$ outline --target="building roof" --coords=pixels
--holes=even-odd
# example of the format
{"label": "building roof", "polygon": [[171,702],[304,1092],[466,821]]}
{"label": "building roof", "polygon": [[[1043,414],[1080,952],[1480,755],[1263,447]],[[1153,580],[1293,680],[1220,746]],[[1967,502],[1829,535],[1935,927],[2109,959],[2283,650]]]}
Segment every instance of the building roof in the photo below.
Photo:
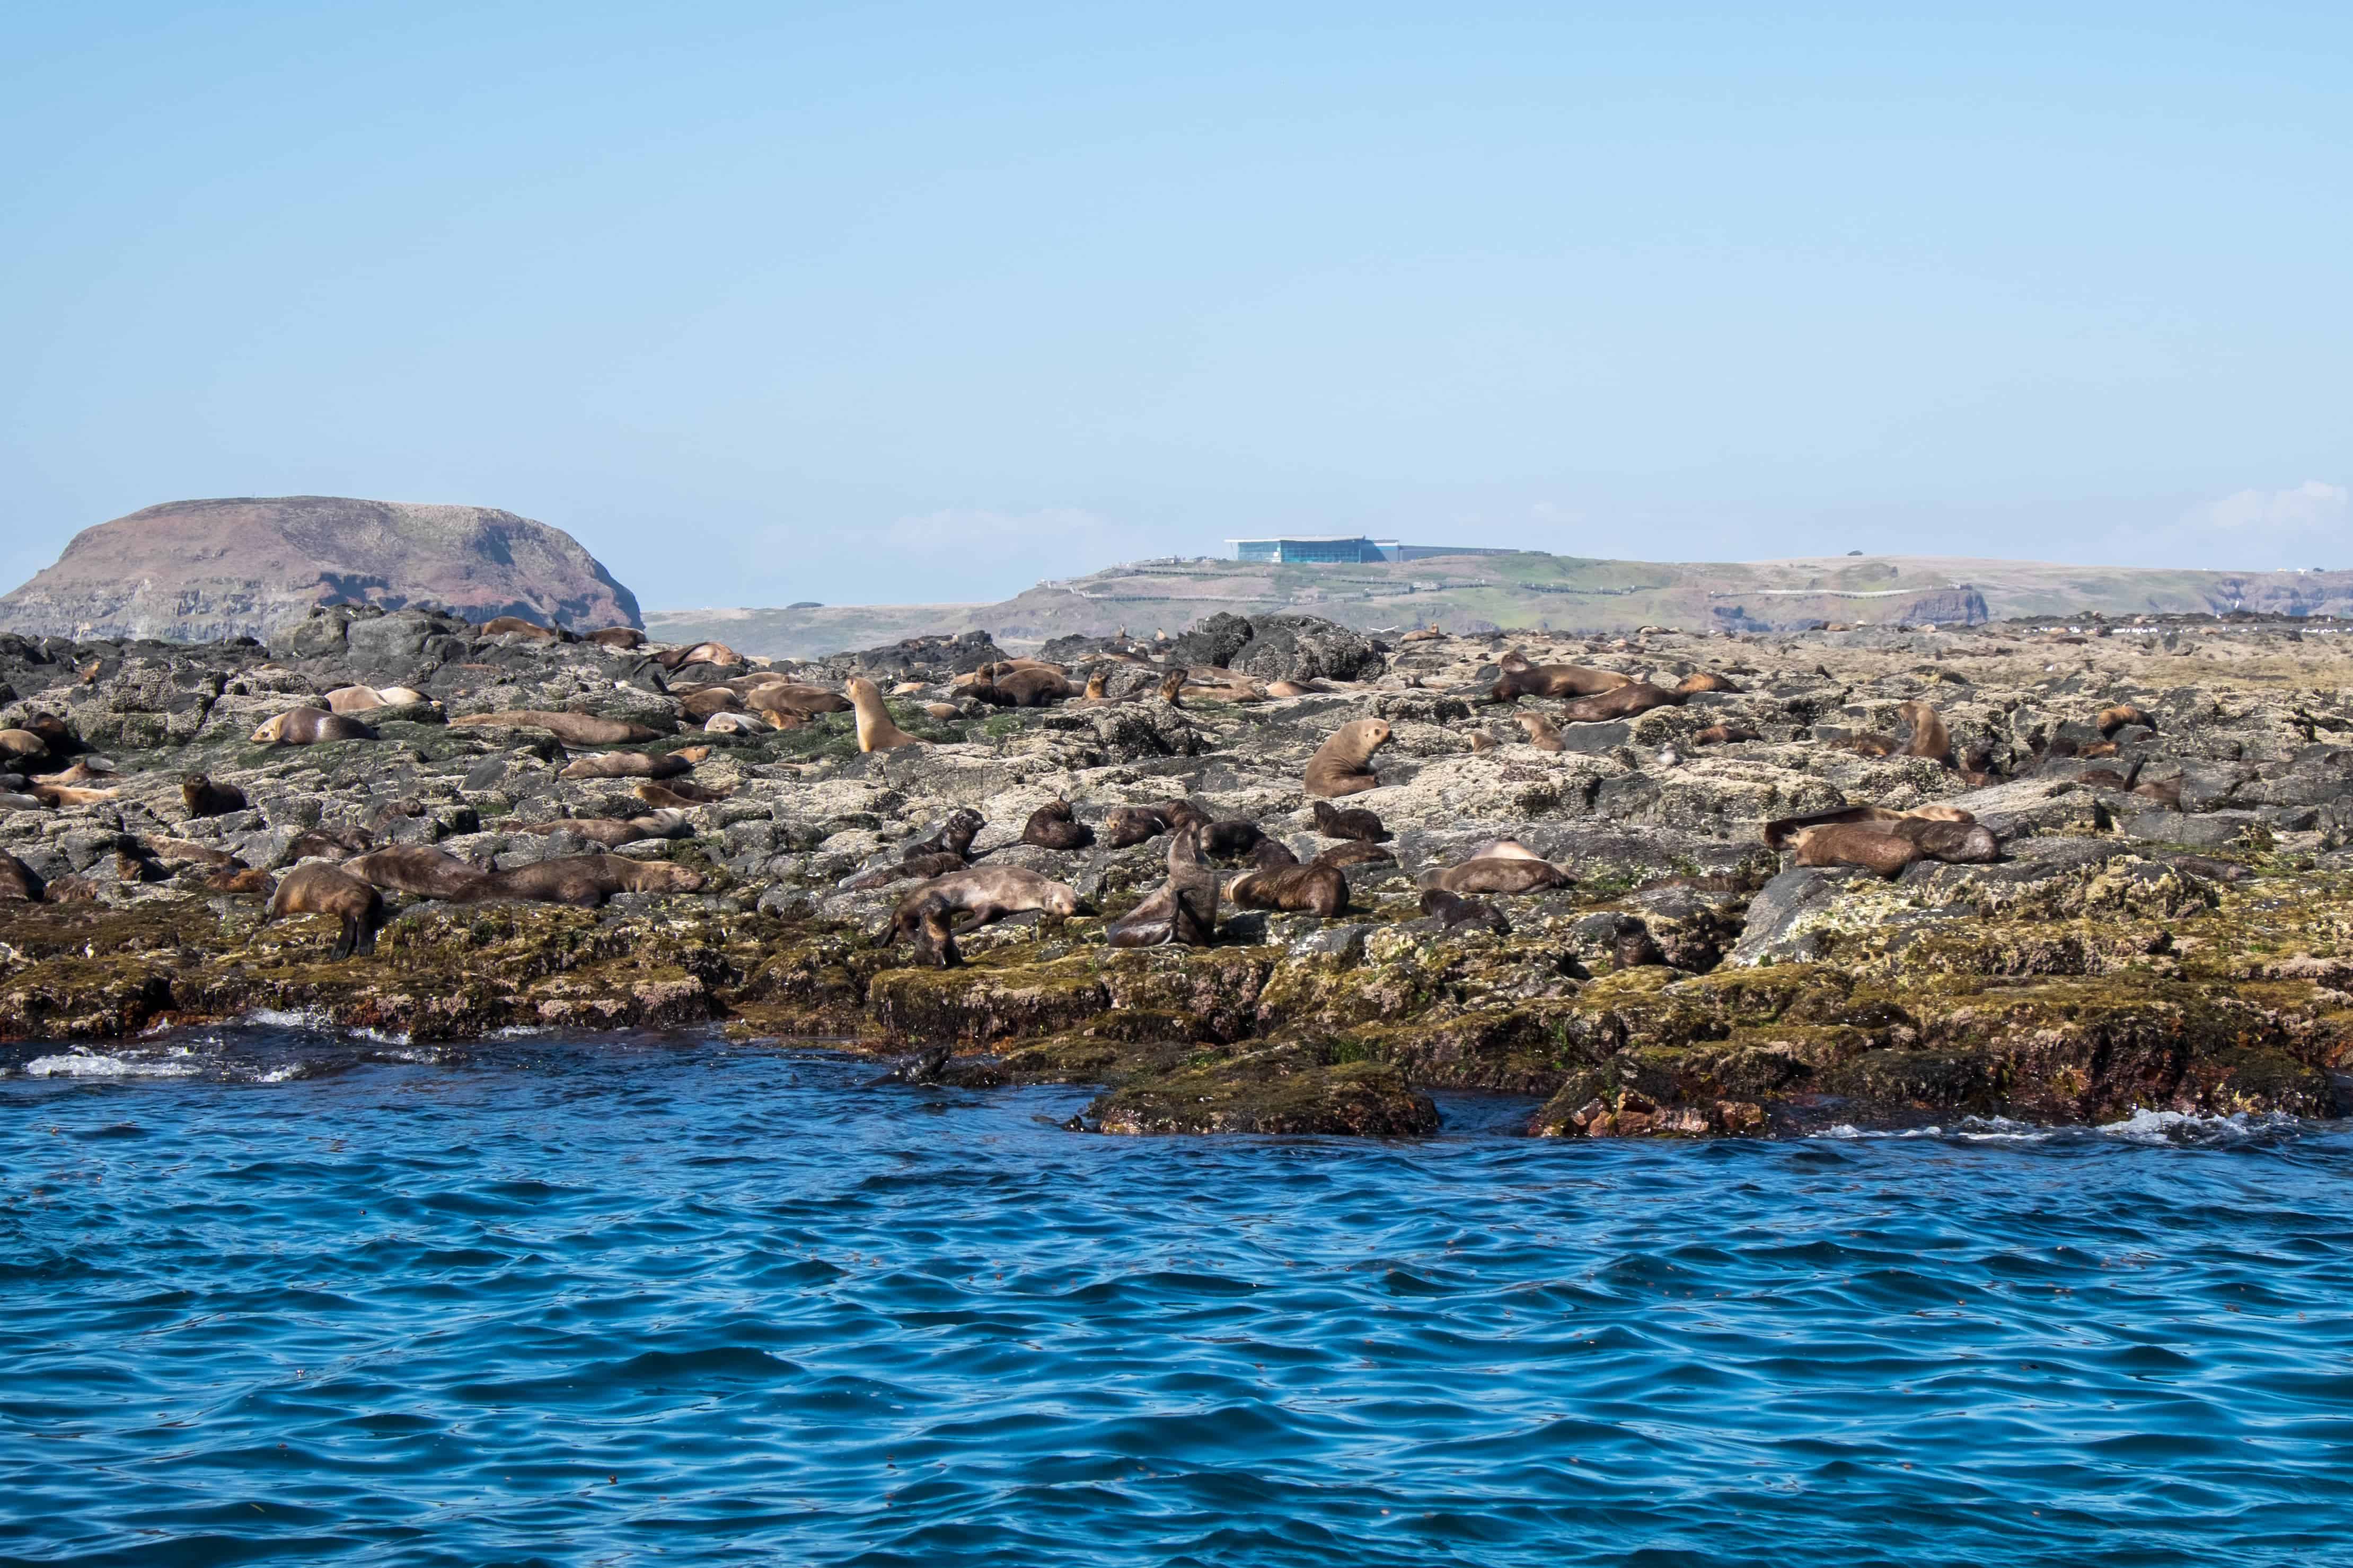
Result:
{"label": "building roof", "polygon": [[1288,542],[1349,542],[1366,541],[1378,544],[1396,544],[1395,540],[1382,540],[1358,533],[1340,535],[1303,535],[1285,534],[1229,538],[1224,542],[1229,543]]}

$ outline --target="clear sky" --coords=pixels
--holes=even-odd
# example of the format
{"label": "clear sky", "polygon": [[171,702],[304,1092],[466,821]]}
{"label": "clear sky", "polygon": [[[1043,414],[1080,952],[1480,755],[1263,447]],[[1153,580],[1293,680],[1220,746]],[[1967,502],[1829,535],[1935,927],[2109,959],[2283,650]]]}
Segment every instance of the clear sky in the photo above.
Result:
{"label": "clear sky", "polygon": [[81,527],[170,498],[309,492],[501,506],[571,530],[651,606],[986,598],[1138,555],[1216,552],[1237,531],[1354,531],[1642,558],[1740,559],[1862,550],[2182,564],[2353,566],[2353,5],[1248,5],[403,4],[24,5],[0,22],[0,577],[21,581]]}

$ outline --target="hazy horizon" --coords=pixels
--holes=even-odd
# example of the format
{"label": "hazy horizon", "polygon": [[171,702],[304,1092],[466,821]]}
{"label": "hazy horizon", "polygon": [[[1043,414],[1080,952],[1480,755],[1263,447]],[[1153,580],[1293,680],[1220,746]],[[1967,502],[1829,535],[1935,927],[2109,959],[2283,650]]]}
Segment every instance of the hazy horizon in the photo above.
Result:
{"label": "hazy horizon", "polygon": [[18,363],[0,437],[0,588],[28,579],[79,530],[167,500],[309,493],[495,505],[569,531],[650,605],[987,602],[1124,560],[1216,552],[1231,533],[1354,531],[1626,559],[1735,562],[1870,553],[2251,571],[2353,564],[2353,426],[2343,148],[2353,139],[2353,13],[2326,7],[1993,6],[1949,16],[1676,5],[1609,16],[1509,5],[1447,16],[1394,5],[1113,14],[1051,5],[752,7],[259,5],[227,13],[137,5],[28,13],[16,22],[0,120],[21,153],[0,176],[18,242],[0,256],[0,318]]}

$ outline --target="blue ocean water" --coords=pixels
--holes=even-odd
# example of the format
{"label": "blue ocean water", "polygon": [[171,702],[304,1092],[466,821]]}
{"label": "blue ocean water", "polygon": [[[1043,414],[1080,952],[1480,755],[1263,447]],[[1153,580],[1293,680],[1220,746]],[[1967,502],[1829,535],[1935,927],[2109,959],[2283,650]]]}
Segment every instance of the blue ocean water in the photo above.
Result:
{"label": "blue ocean water", "polygon": [[2143,1118],[2120,1131],[2039,1134],[1995,1124],[1906,1136],[1683,1145],[1539,1142],[1511,1135],[1526,1102],[1446,1100],[1447,1132],[1425,1142],[1115,1140],[1060,1131],[1085,1092],[876,1087],[871,1062],[693,1037],[519,1039],[432,1050],[338,1037],[289,1024],[163,1038],[96,1058],[34,1045],[0,1051],[0,1561],[84,1563],[1669,1564],[2288,1563],[2353,1558],[2353,1140],[2341,1127]]}

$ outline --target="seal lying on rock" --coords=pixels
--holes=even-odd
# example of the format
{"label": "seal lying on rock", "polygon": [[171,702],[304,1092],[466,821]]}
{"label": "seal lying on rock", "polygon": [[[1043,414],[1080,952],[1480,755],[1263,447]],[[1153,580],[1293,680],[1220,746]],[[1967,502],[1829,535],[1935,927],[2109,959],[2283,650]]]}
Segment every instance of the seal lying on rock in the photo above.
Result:
{"label": "seal lying on rock", "polygon": [[1701,729],[1693,734],[1692,742],[1698,745],[1729,744],[1753,742],[1762,739],[1758,732],[1745,726],[1726,721]]}
{"label": "seal lying on rock", "polygon": [[1316,830],[1323,837],[1372,843],[1387,842],[1392,836],[1377,814],[1366,809],[1335,807],[1327,801],[1319,800],[1313,803],[1312,810]]}
{"label": "seal lying on rock", "polygon": [[1762,837],[1767,847],[1778,850],[1787,847],[1798,832],[1810,827],[1846,824],[1892,825],[1915,819],[1972,825],[1977,819],[1964,808],[1934,802],[1905,813],[1871,805],[1850,805],[1766,822]]}
{"label": "seal lying on rock", "polygon": [[1169,826],[1166,817],[1152,807],[1124,805],[1114,808],[1107,815],[1102,837],[1106,847],[1116,849],[1142,843],[1166,831]]}
{"label": "seal lying on rock", "polygon": [[1303,782],[1309,796],[1336,797],[1377,788],[1380,781],[1368,766],[1371,756],[1392,738],[1389,724],[1378,719],[1359,719],[1344,724],[1320,746],[1306,766]]}
{"label": "seal lying on rock", "polygon": [[1036,847],[1062,851],[1082,849],[1093,844],[1094,835],[1091,828],[1074,819],[1071,807],[1067,801],[1057,800],[1041,806],[1030,816],[1025,826],[1020,842]]}
{"label": "seal lying on rock", "polygon": [[586,640],[607,647],[626,650],[638,648],[645,640],[643,632],[634,627],[616,626],[599,629],[589,634]]}
{"label": "seal lying on rock", "polygon": [[968,689],[968,695],[991,705],[1012,707],[1040,707],[1072,697],[1074,690],[1062,674],[1050,668],[1008,668],[1000,664],[987,667]]}
{"label": "seal lying on rock", "polygon": [[473,865],[435,847],[408,845],[374,850],[343,862],[343,870],[375,888],[425,898],[460,901],[480,896],[490,875]]}
{"label": "seal lying on rock", "polygon": [[882,939],[886,943],[913,933],[922,918],[919,911],[929,899],[944,900],[950,909],[973,917],[959,928],[966,931],[1015,914],[1036,910],[1056,918],[1068,918],[1079,912],[1081,900],[1070,886],[1019,868],[999,866],[967,869],[933,879],[910,893],[896,909]]}
{"label": "seal lying on rock", "polygon": [[986,824],[979,812],[966,807],[955,810],[930,835],[906,844],[902,852],[902,860],[911,862],[921,858],[948,853],[961,859],[967,856],[972,843]]}
{"label": "seal lying on rock", "polygon": [[1467,925],[1477,926],[1500,935],[1509,935],[1512,929],[1504,916],[1492,905],[1462,898],[1443,889],[1432,888],[1423,892],[1419,905],[1423,914],[1439,918],[1443,931],[1451,932],[1458,927]]}
{"label": "seal lying on rock", "polygon": [[957,967],[963,961],[955,944],[955,909],[948,899],[934,891],[921,895],[913,909],[913,957],[920,965],[942,968]]}
{"label": "seal lying on rock", "polygon": [[249,738],[253,743],[274,745],[299,745],[350,740],[374,741],[379,738],[376,730],[357,719],[310,706],[299,706],[267,721],[254,731]]}
{"label": "seal lying on rock", "polygon": [[210,817],[249,809],[249,802],[242,791],[235,786],[216,784],[202,773],[193,773],[183,777],[182,787],[184,803],[190,816],[195,817]]}
{"label": "seal lying on rock", "polygon": [[673,838],[692,837],[691,830],[680,812],[659,811],[642,816],[620,819],[607,817],[561,818],[533,824],[505,823],[508,831],[547,835],[569,833],[608,848],[649,838]]}
{"label": "seal lying on rock", "polygon": [[640,781],[633,786],[632,793],[640,800],[659,809],[684,810],[695,805],[716,804],[730,798],[733,791],[713,789],[695,784],[682,778],[673,778],[667,782]]}
{"label": "seal lying on rock", "polygon": [[1507,839],[1479,847],[1469,859],[1425,879],[1423,886],[1449,892],[1518,893],[1572,885],[1574,879],[1514,840]]}
{"label": "seal lying on rock", "polygon": [[2129,703],[2122,703],[2104,709],[2096,717],[2095,727],[2104,739],[2112,739],[2122,729],[2131,726],[2146,727],[2153,731],[2158,727],[2155,717],[2138,706]]}
{"label": "seal lying on rock", "polygon": [[296,868],[280,882],[264,912],[264,925],[290,914],[325,914],[340,919],[340,934],[331,956],[339,962],[355,952],[371,953],[384,918],[384,902],[377,889],[338,867],[314,862]]}
{"label": "seal lying on rock", "polygon": [[590,714],[539,710],[506,710],[459,717],[448,721],[452,727],[484,726],[544,730],[567,745],[616,745],[660,739],[660,731],[633,722]]}
{"label": "seal lying on rock", "polygon": [[482,637],[518,636],[533,641],[552,642],[559,640],[563,635],[556,630],[512,615],[502,615],[482,624],[478,630]]}
{"label": "seal lying on rock", "polygon": [[1544,698],[1574,698],[1606,692],[1630,684],[1631,678],[1616,672],[1571,665],[1530,665],[1524,654],[1515,649],[1502,659],[1502,674],[1488,694],[1489,701],[1511,701],[1522,696]]}
{"label": "seal lying on rock", "polygon": [[1565,742],[1557,728],[1551,720],[1539,713],[1526,712],[1516,715],[1516,721],[1526,731],[1529,743],[1537,750],[1552,752],[1559,752],[1565,750]]}
{"label": "seal lying on rock", "polygon": [[1598,694],[1566,703],[1559,716],[1564,722],[1604,721],[1633,717],[1662,706],[1682,705],[1691,693],[1660,687],[1649,682],[1631,682]]}
{"label": "seal lying on rock", "polygon": [[850,700],[828,689],[774,679],[746,687],[742,694],[744,706],[777,723],[780,717],[801,719],[852,710],[854,704]]}
{"label": "seal lying on rock", "polygon": [[1344,868],[1354,865],[1394,862],[1396,858],[1388,848],[1379,845],[1353,840],[1324,850],[1315,856],[1311,864]]}
{"label": "seal lying on rock", "polygon": [[16,762],[33,762],[49,756],[49,744],[44,738],[28,728],[14,727],[0,730],[0,756]]}
{"label": "seal lying on rock", "polygon": [[691,764],[674,753],[659,755],[629,752],[609,752],[574,757],[556,776],[566,779],[615,778],[670,779],[689,772]]}
{"label": "seal lying on rock", "polygon": [[388,706],[403,706],[427,701],[424,693],[406,687],[378,689],[363,685],[354,685],[332,689],[324,695],[324,705],[332,712],[346,714],[364,712]]}
{"label": "seal lying on rock", "polygon": [[1198,839],[1203,826],[1197,825],[1173,832],[1167,851],[1168,879],[1157,892],[1106,927],[1106,942],[1115,949],[1174,944],[1205,946],[1214,942],[1219,897],[1219,876],[1203,862]]}
{"label": "seal lying on rock", "polygon": [[701,890],[705,879],[702,873],[668,861],[639,861],[607,853],[554,858],[489,874],[480,889],[468,897],[473,900],[513,899],[596,908],[617,893],[691,893]]}
{"label": "seal lying on rock", "polygon": [[966,862],[960,855],[940,853],[911,857],[899,862],[883,865],[843,879],[837,885],[843,890],[871,890],[910,879],[931,879],[966,868]]}
{"label": "seal lying on rock", "polygon": [[1264,832],[1253,823],[1242,820],[1214,821],[1201,826],[1199,842],[1203,854],[1213,859],[1229,860],[1239,858],[1259,847],[1265,839]]}
{"label": "seal lying on rock", "polygon": [[1251,869],[1236,878],[1227,889],[1236,906],[1242,909],[1306,912],[1327,918],[1345,912],[1348,904],[1349,889],[1345,875],[1335,867],[1322,863],[1302,866],[1285,846],[1269,838],[1257,845]]}
{"label": "seal lying on rock", "polygon": [[1679,681],[1673,689],[1685,695],[1709,692],[1739,693],[1744,689],[1726,676],[1703,670],[1694,672]]}
{"label": "seal lying on rock", "polygon": [[921,739],[900,729],[891,719],[873,681],[859,676],[847,682],[848,697],[855,710],[860,752],[864,752],[925,744]]}
{"label": "seal lying on rock", "polygon": [[373,836],[364,828],[354,827],[313,828],[298,837],[288,846],[287,858],[290,861],[318,858],[340,862],[374,849]]}

